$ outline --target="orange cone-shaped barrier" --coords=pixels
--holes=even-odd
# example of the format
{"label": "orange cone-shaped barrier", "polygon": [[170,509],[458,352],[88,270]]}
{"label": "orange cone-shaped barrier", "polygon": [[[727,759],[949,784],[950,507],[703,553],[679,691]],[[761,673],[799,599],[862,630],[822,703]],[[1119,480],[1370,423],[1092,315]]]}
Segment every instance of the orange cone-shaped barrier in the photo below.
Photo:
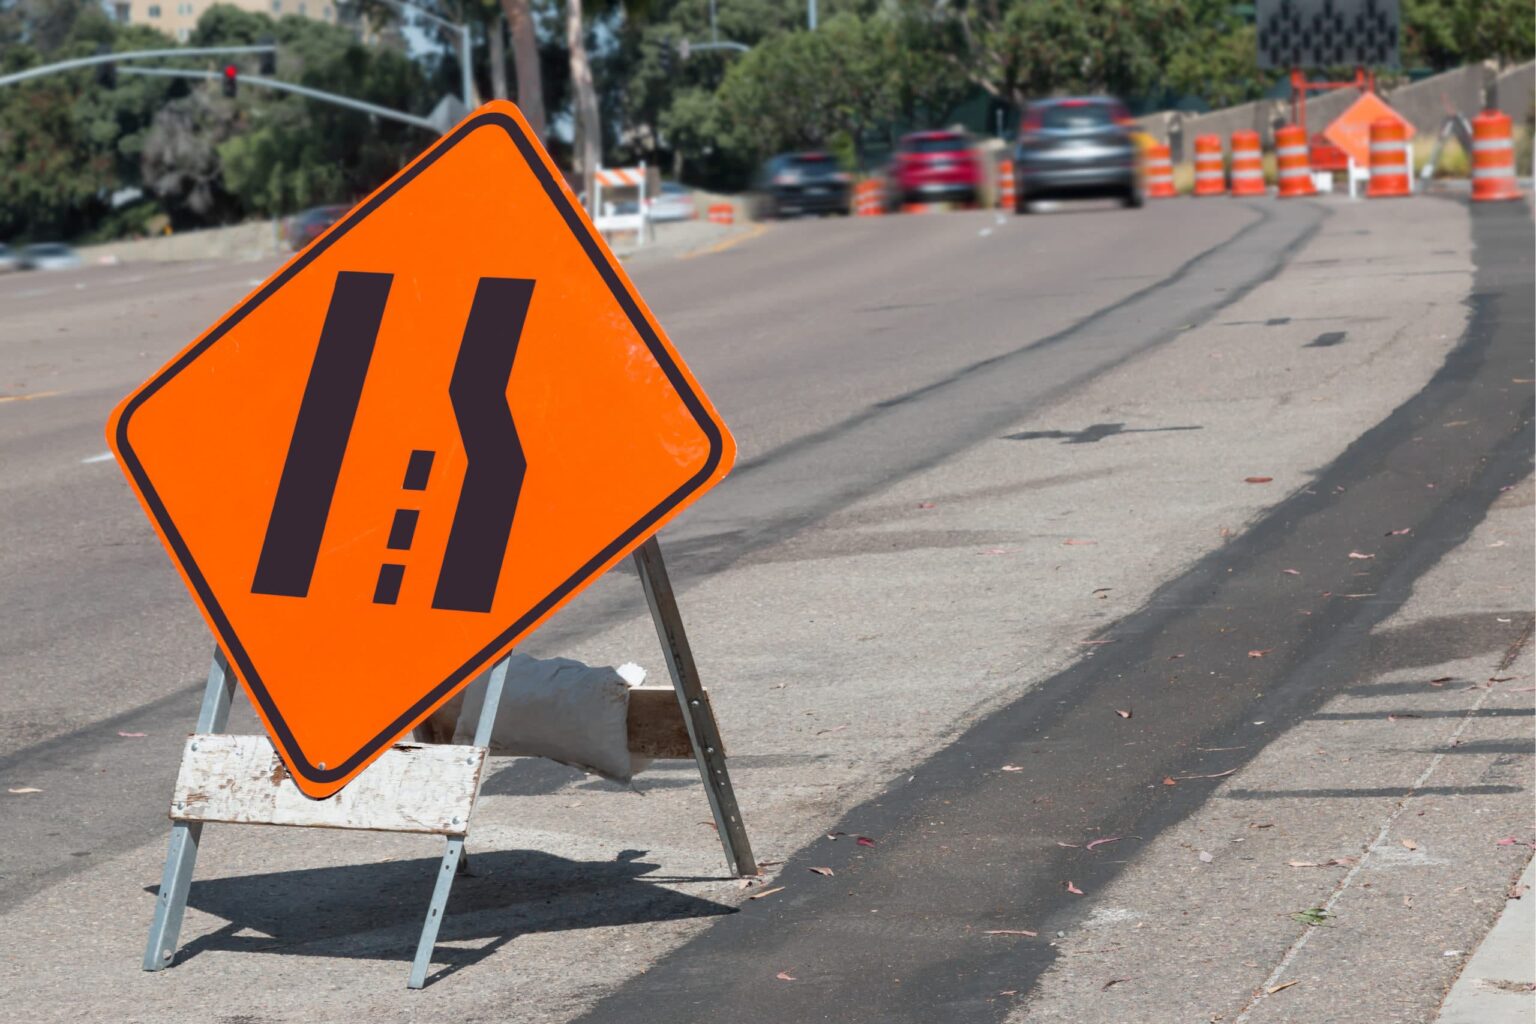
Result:
{"label": "orange cone-shaped barrier", "polygon": [[1233,133],[1231,137],[1232,164],[1231,171],[1231,195],[1236,196],[1262,196],[1267,193],[1263,174],[1261,140],[1257,131],[1241,130]]}
{"label": "orange cone-shaped barrier", "polygon": [[1312,180],[1305,130],[1295,125],[1288,125],[1275,130],[1276,153],[1278,168],[1279,198],[1314,196],[1317,188]]}
{"label": "orange cone-shaped barrier", "polygon": [[1512,124],[1509,116],[1497,110],[1487,110],[1473,118],[1472,189],[1472,201],[1495,201],[1519,199],[1521,193],[1515,181]]}
{"label": "orange cone-shaped barrier", "polygon": [[998,165],[998,208],[1006,210],[1013,210],[1015,203],[1015,187],[1014,166],[1011,160],[1002,160]]}
{"label": "orange cone-shaped barrier", "polygon": [[1194,194],[1198,196],[1223,195],[1226,191],[1225,175],[1223,170],[1222,145],[1220,137],[1216,135],[1200,135],[1194,139],[1195,159],[1195,185]]}
{"label": "orange cone-shaped barrier", "polygon": [[710,223],[729,225],[734,223],[734,207],[727,203],[711,204],[707,210],[707,218]]}
{"label": "orange cone-shaped barrier", "polygon": [[1173,178],[1169,145],[1152,145],[1146,150],[1145,165],[1145,197],[1150,198],[1171,198],[1177,196]]}
{"label": "orange cone-shaped barrier", "polygon": [[1366,195],[1371,198],[1411,196],[1412,192],[1411,181],[1410,152],[1404,123],[1397,119],[1384,117],[1374,120],[1370,126],[1369,159],[1369,182]]}

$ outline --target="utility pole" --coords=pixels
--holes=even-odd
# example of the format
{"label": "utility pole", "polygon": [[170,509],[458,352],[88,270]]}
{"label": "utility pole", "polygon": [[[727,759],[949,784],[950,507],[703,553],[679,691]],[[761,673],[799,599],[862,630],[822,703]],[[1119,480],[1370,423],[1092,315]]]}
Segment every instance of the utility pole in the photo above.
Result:
{"label": "utility pole", "polygon": [[807,0],[807,10],[808,30],[815,31],[818,25],[817,12],[817,0]]}

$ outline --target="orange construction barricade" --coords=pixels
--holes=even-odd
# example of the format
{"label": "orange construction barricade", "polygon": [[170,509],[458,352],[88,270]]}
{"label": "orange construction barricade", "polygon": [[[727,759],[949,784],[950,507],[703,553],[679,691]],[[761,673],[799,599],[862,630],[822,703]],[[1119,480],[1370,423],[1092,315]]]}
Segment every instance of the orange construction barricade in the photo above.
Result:
{"label": "orange construction barricade", "polygon": [[1232,166],[1231,171],[1231,195],[1236,196],[1262,196],[1266,194],[1263,172],[1261,141],[1258,132],[1249,130],[1238,130],[1231,135]]}
{"label": "orange construction barricade", "polygon": [[1222,145],[1220,137],[1216,135],[1200,135],[1194,139],[1195,159],[1195,183],[1194,194],[1198,196],[1221,195],[1226,193],[1225,175],[1222,164]]}
{"label": "orange construction barricade", "polygon": [[1174,185],[1170,152],[1170,146],[1154,144],[1147,148],[1145,160],[1145,197],[1150,198],[1171,198],[1177,195]]}
{"label": "orange construction barricade", "polygon": [[1410,154],[1405,125],[1400,119],[1383,117],[1375,120],[1370,124],[1369,147],[1369,182],[1366,195],[1370,198],[1411,196],[1412,192]]}
{"label": "orange construction barricade", "polygon": [[1312,180],[1305,130],[1298,125],[1288,125],[1275,130],[1276,153],[1278,168],[1279,198],[1314,196],[1317,188]]}
{"label": "orange construction barricade", "polygon": [[1004,159],[998,165],[998,209],[1013,210],[1015,203],[1015,182],[1013,161]]}
{"label": "orange construction barricade", "polygon": [[1497,110],[1487,110],[1473,118],[1472,195],[1473,201],[1494,201],[1518,199],[1521,193],[1515,181],[1512,124],[1509,116]]}
{"label": "orange construction barricade", "polygon": [[729,225],[734,223],[734,207],[728,203],[717,203],[709,206],[707,210],[707,218],[710,223]]}
{"label": "orange construction barricade", "polygon": [[868,179],[856,183],[854,191],[854,211],[856,216],[877,216],[885,213],[882,182],[878,179]]}

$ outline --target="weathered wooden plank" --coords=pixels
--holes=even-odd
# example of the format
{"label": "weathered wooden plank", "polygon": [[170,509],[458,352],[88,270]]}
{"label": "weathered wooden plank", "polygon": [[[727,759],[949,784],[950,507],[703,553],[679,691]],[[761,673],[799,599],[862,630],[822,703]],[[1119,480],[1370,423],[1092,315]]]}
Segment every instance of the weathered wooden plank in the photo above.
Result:
{"label": "weathered wooden plank", "polygon": [[[685,722],[675,689],[670,685],[634,687],[630,691],[626,725],[629,749],[632,754],[655,759],[692,759],[694,755]],[[706,691],[704,701],[708,711],[708,695]]]}
{"label": "weathered wooden plank", "polygon": [[[634,687],[630,691],[626,722],[628,746],[630,753],[654,759],[693,759],[693,754],[684,719],[673,687],[668,685]],[[453,739],[463,699],[458,693],[416,728],[415,739],[424,743],[449,743]],[[490,753],[495,756],[523,756],[528,752],[506,749],[494,743]],[[515,706],[503,699],[502,713],[510,713]],[[704,701],[708,704],[707,690]]]}
{"label": "weathered wooden plank", "polygon": [[484,750],[468,745],[395,745],[338,793],[324,800],[313,800],[301,794],[266,737],[198,734],[187,740],[169,814],[173,820],[310,827],[453,835],[466,834],[484,763]]}

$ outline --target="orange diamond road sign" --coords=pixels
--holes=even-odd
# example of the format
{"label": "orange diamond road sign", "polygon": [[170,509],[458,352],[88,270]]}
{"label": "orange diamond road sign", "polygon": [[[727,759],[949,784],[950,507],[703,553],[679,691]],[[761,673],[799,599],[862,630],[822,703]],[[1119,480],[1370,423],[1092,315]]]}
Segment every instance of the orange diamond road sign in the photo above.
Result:
{"label": "orange diamond road sign", "polygon": [[1323,136],[1353,159],[1357,167],[1366,168],[1370,164],[1369,131],[1372,122],[1381,118],[1387,118],[1399,121],[1405,126],[1407,140],[1413,138],[1415,131],[1411,123],[1372,92],[1365,92],[1323,131]]}
{"label": "orange diamond road sign", "polygon": [[319,799],[340,789],[383,750],[727,473],[736,453],[731,436],[513,104],[483,106],[311,244],[120,404],[108,424],[108,441],[303,793]]}

